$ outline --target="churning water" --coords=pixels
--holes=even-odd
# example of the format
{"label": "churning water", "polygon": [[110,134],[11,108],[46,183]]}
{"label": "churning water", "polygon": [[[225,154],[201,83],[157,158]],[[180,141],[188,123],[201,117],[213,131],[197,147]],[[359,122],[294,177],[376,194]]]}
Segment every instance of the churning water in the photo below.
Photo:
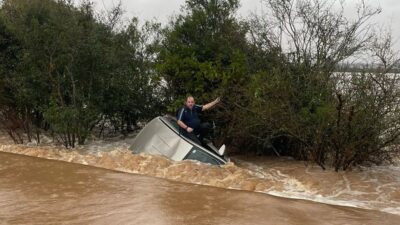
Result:
{"label": "churning water", "polygon": [[0,151],[9,153],[13,153],[86,165],[124,172],[144,175],[193,184],[198,184],[222,188],[264,193],[280,197],[310,200],[316,202],[375,210],[400,215],[400,166],[377,166],[369,168],[360,168],[346,172],[323,171],[319,167],[288,159],[277,159],[242,157],[233,158],[231,163],[220,167],[200,163],[193,161],[174,162],[164,157],[142,154],[132,154],[125,141],[113,142],[98,141],[75,150],[68,150],[53,146],[42,146],[38,147],[21,145],[6,144],[0,145]]}
{"label": "churning water", "polygon": [[[208,187],[203,185],[186,184],[152,177],[113,171],[76,164],[6,153],[0,153],[0,224],[36,224],[40,225],[55,224],[166,224],[242,224],[262,224],[281,225],[285,224],[308,225],[331,224],[366,225],[381,224],[394,225],[400,220],[399,216],[376,211],[371,211],[360,209],[275,197],[266,194]],[[205,167],[187,165],[176,169],[168,169],[171,174],[177,172],[186,173],[184,169],[209,169]],[[144,162],[158,162],[158,160],[143,158]],[[97,165],[118,165],[113,163],[107,164],[106,160]],[[124,157],[119,153],[109,157]],[[67,159],[76,159],[81,158],[74,156]],[[23,150],[24,154],[31,151],[27,149]],[[249,188],[253,185],[243,185]],[[242,179],[240,174],[237,178]]]}

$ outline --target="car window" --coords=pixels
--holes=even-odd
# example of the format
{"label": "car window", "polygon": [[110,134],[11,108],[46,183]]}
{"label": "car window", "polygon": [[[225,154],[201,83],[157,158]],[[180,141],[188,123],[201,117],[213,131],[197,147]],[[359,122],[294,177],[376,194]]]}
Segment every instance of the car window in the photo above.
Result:
{"label": "car window", "polygon": [[188,154],[185,159],[197,160],[204,163],[207,163],[215,165],[220,165],[221,163],[220,161],[216,159],[212,156],[204,151],[195,147],[193,147],[191,151]]}
{"label": "car window", "polygon": [[168,117],[166,117],[166,118],[170,125],[172,125],[174,129],[175,128],[177,130],[179,130],[179,125],[178,125],[176,120],[172,118]]}

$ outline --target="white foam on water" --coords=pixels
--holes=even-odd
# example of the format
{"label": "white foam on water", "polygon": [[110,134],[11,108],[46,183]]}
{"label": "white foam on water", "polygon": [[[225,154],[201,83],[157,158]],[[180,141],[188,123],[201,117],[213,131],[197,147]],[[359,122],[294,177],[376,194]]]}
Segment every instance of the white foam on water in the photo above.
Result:
{"label": "white foam on water", "polygon": [[353,207],[360,208],[369,209],[365,203],[360,202],[356,201],[344,200],[331,199],[327,197],[317,194],[311,195],[307,194],[303,194],[290,192],[284,192],[270,191],[266,193],[268,194],[279,197],[302,200],[307,200],[326,204],[342,206]]}
{"label": "white foam on water", "polygon": [[383,208],[381,211],[388,213],[399,215],[400,215],[400,207],[389,207],[387,208]]}
{"label": "white foam on water", "polygon": [[[36,147],[41,151],[36,151],[34,147],[22,147],[15,152],[14,148],[20,148],[13,145],[0,145],[0,151],[31,155],[33,156],[101,167],[131,173],[140,174],[196,184],[220,187],[232,189],[253,191],[286,198],[307,200],[327,204],[377,210],[393,214],[400,215],[400,203],[391,200],[391,194],[395,193],[400,185],[399,177],[400,167],[395,166],[364,168],[369,173],[360,173],[360,183],[354,184],[349,177],[357,172],[353,172],[346,174],[334,174],[341,178],[331,184],[338,184],[337,188],[319,186],[302,177],[307,175],[312,178],[313,172],[308,168],[293,175],[284,171],[292,166],[290,162],[268,167],[257,165],[251,162],[239,161],[245,167],[239,167],[232,163],[222,167],[209,166],[196,161],[174,162],[155,156],[143,154],[135,155],[131,154],[126,143],[122,142],[111,143],[102,141],[96,141],[87,146],[79,147],[75,150],[69,150],[53,147]],[[380,183],[380,174],[386,175],[391,182]],[[364,186],[373,185],[368,193],[362,187]],[[323,188],[332,188],[329,192]],[[131,165],[132,159],[137,164]],[[326,174],[327,179],[333,174]],[[162,163],[155,166],[154,163]],[[196,169],[200,172],[192,172]],[[377,198],[368,196],[378,196]]]}
{"label": "white foam on water", "polygon": [[[264,179],[272,179],[273,181],[282,183],[283,188],[272,187],[258,192],[266,193],[274,196],[295,199],[308,200],[321,203],[382,211],[388,213],[400,215],[400,203],[399,199],[392,201],[390,194],[394,194],[399,193],[397,199],[400,195],[400,173],[400,167],[396,166],[376,166],[369,168],[363,168],[364,171],[355,171],[348,173],[336,173],[337,175],[341,174],[341,179],[331,184],[336,186],[333,190],[327,193],[326,190],[315,188],[319,186],[311,186],[303,182],[302,179],[306,181],[308,178],[299,178],[282,172],[279,168],[286,169],[282,166],[276,167],[272,166],[269,168],[241,160],[237,160],[249,170],[254,170],[253,174]],[[349,175],[355,175],[359,176],[359,180],[350,180]],[[313,174],[308,167],[304,172],[311,177]],[[328,180],[330,174],[326,174]],[[388,183],[379,183],[383,181]]]}

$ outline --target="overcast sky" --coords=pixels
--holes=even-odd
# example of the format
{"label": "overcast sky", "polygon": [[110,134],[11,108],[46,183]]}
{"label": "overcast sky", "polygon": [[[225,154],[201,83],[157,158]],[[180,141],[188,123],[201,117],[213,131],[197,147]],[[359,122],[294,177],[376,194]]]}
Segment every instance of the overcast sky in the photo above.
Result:
{"label": "overcast sky", "polygon": [[[185,0],[122,0],[123,6],[128,15],[135,15],[144,20],[148,20],[156,17],[159,21],[164,22],[168,21],[170,15],[179,13],[181,6],[185,4]],[[260,4],[259,0],[241,0],[241,4],[242,6],[238,12],[242,15],[247,15],[251,11],[257,10],[257,8],[260,8]],[[117,2],[116,0],[92,0],[96,5],[97,9],[104,9],[104,6],[108,7]]]}
{"label": "overcast sky", "polygon": [[[171,15],[179,13],[181,7],[185,2],[185,0],[122,0],[123,7],[128,17],[137,16],[142,21],[154,19],[163,23],[166,23]],[[375,7],[381,7],[383,11],[378,17],[377,15],[375,22],[385,25],[390,26],[393,32],[395,40],[397,41],[397,46],[400,46],[400,0],[365,0],[366,3]],[[246,17],[252,12],[261,12],[262,6],[259,0],[241,0],[241,7],[238,12],[239,16]],[[92,0],[96,5],[96,9],[103,10],[111,6],[117,2],[117,0]],[[360,2],[360,0],[344,0],[346,5],[346,14],[350,16],[355,14],[354,6],[356,2]]]}

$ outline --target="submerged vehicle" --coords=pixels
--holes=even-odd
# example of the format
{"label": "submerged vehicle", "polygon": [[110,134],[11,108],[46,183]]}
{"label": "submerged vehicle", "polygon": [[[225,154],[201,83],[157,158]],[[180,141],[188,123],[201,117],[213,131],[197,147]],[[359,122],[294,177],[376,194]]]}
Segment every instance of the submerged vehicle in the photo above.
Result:
{"label": "submerged vehicle", "polygon": [[218,149],[208,140],[206,146],[200,145],[184,135],[180,134],[176,118],[167,115],[165,116],[160,116],[155,118],[144,127],[135,138],[131,144],[130,149],[135,153],[139,153],[143,152],[158,155],[162,155],[175,161],[188,160],[197,160],[201,162],[216,165],[222,165],[228,162],[230,160],[224,155],[225,151],[225,144]]}

